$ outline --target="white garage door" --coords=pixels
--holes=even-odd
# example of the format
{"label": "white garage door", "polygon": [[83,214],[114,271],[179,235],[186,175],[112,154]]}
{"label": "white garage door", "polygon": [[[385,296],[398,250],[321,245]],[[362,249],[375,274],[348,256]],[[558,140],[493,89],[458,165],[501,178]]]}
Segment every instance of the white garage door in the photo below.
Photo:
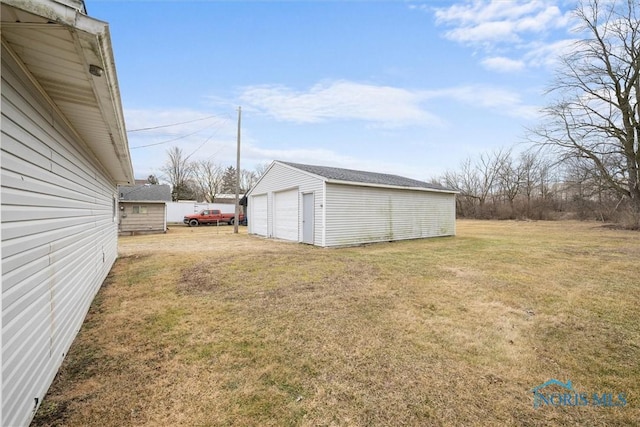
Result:
{"label": "white garage door", "polygon": [[286,240],[298,241],[298,189],[274,193],[274,237]]}
{"label": "white garage door", "polygon": [[250,213],[248,220],[252,233],[267,237],[267,226],[268,222],[267,213],[267,194],[262,195],[252,196],[249,202]]}

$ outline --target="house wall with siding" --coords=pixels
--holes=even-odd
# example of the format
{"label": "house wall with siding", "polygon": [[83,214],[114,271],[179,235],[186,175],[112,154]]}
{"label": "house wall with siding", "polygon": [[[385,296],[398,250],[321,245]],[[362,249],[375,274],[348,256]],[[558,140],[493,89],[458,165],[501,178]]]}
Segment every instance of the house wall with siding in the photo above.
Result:
{"label": "house wall with siding", "polygon": [[[120,200],[120,207],[119,230],[120,234],[153,233],[161,233],[166,232],[166,205],[164,202],[160,203],[154,203],[146,201],[134,202],[136,201],[124,201]],[[136,213],[133,207],[144,207],[146,212],[140,214],[140,208]]]}
{"label": "house wall with siding", "polygon": [[335,246],[429,237],[455,235],[455,195],[450,193],[383,188],[326,183],[326,235],[325,246]]}
{"label": "house wall with siding", "polygon": [[2,271],[2,425],[24,425],[28,423],[38,402],[42,400],[60,365],[79,329],[94,297],[107,275],[117,256],[117,211],[116,186],[66,125],[32,81],[2,46],[1,91],[2,132],[1,165],[2,204],[1,209]]}
{"label": "house wall with siding", "polygon": [[302,238],[302,230],[301,228],[303,211],[302,206],[302,193],[314,193],[314,244],[322,246],[323,230],[323,198],[324,184],[323,180],[316,176],[282,164],[274,163],[252,190],[249,195],[248,232],[255,235],[255,231],[251,224],[252,212],[252,197],[267,194],[267,237],[274,237],[274,192],[277,192],[298,187],[299,198],[298,203],[298,212],[299,242]]}

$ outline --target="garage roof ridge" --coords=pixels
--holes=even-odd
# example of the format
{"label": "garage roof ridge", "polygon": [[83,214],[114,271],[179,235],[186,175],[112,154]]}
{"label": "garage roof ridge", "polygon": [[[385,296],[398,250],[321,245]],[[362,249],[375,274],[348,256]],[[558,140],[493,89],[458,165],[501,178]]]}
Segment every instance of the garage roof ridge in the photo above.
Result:
{"label": "garage roof ridge", "polygon": [[391,174],[380,173],[333,167],[310,165],[281,161],[275,162],[304,171],[321,177],[327,180],[344,183],[363,184],[411,188],[416,188],[447,192],[456,192],[455,190],[439,185]]}

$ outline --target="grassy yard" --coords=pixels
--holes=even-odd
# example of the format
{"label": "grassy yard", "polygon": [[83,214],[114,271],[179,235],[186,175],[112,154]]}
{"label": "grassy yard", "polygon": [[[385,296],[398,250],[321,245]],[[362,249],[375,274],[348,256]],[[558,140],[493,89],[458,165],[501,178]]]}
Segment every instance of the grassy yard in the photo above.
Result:
{"label": "grassy yard", "polygon": [[[120,238],[120,257],[93,304],[88,317],[36,417],[34,425],[333,426],[441,426],[638,425],[640,416],[640,233],[608,229],[596,223],[458,221],[458,237],[388,243],[341,249],[325,249],[261,239],[244,234],[232,235],[232,227],[173,227],[167,234]],[[566,405],[534,407],[533,388],[551,379],[572,382],[574,398]],[[583,392],[589,405],[571,406]],[[552,384],[546,394],[567,392]],[[598,393],[601,405],[593,405],[592,393]]]}

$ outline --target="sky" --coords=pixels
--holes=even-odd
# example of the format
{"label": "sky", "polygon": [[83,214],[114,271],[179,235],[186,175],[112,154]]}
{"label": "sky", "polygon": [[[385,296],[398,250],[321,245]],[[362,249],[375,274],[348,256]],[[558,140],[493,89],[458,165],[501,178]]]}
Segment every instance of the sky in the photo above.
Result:
{"label": "sky", "polygon": [[84,0],[89,15],[109,25],[135,178],[144,179],[153,174],[161,178],[169,148],[179,147],[190,160],[209,160],[224,167],[236,165],[238,111],[241,107],[241,169],[254,170],[277,160],[395,174],[426,181],[458,168],[463,160],[511,146],[515,153],[525,149],[526,130],[540,122],[540,109],[551,101],[545,93],[552,82],[558,58],[578,37],[571,17],[575,0],[345,1],[187,1]]}

